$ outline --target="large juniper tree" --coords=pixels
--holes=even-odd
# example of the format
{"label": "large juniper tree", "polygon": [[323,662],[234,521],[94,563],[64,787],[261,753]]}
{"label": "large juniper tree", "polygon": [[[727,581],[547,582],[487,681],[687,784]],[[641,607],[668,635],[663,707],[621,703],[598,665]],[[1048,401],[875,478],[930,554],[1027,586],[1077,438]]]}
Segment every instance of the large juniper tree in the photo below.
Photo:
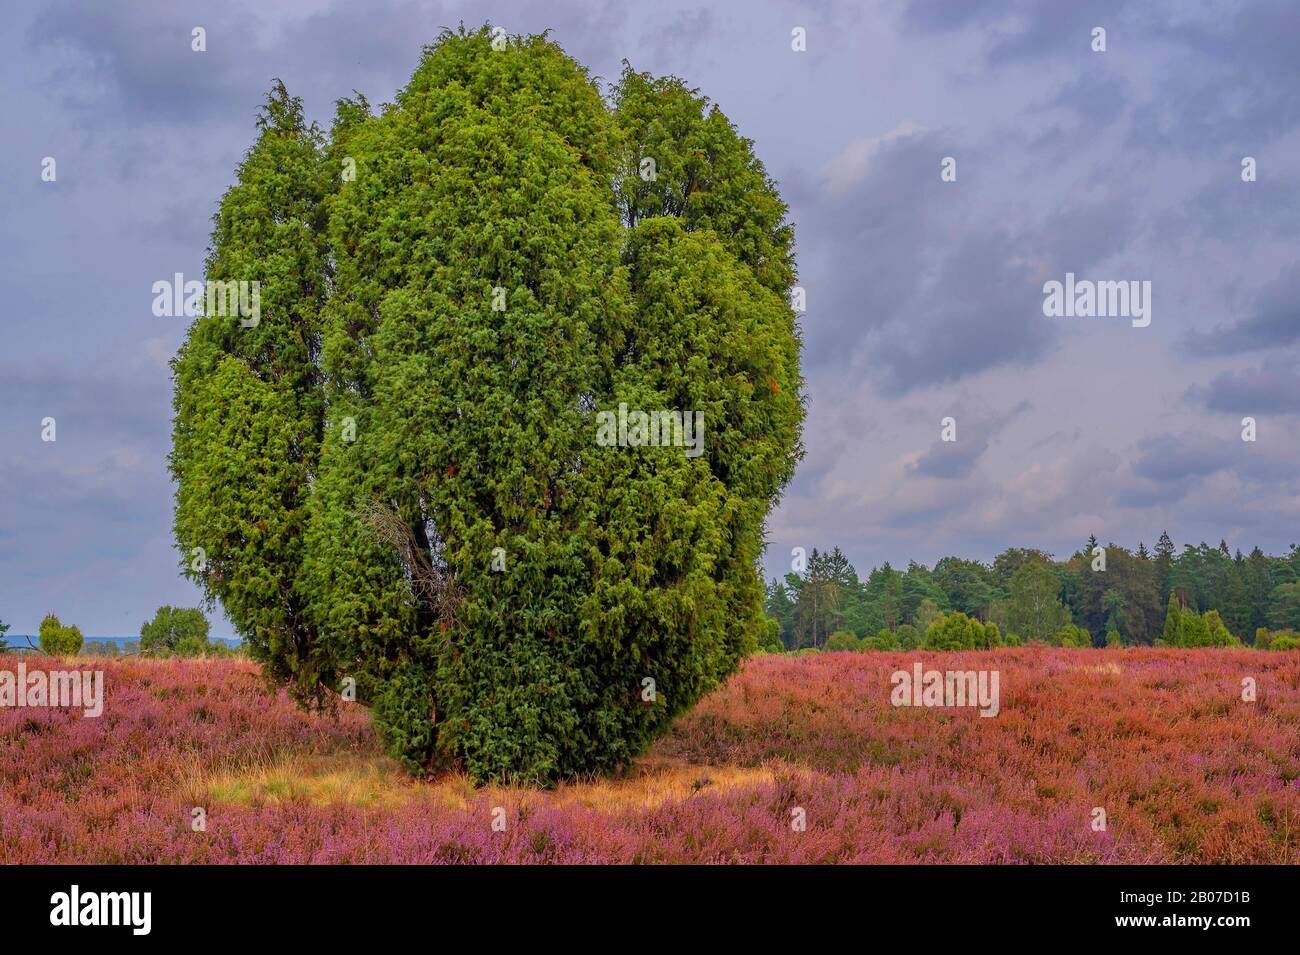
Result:
{"label": "large juniper tree", "polygon": [[[607,95],[545,36],[496,43],[487,29],[441,35],[392,105],[375,114],[363,98],[340,101],[329,137],[304,121],[301,103],[277,84],[262,113],[259,133],[216,217],[208,279],[261,280],[262,314],[255,328],[217,315],[197,319],[175,366],[176,532],[185,567],[219,600],[270,674],[308,702],[327,703],[351,677],[394,753],[418,771],[460,764],[476,778],[542,782],[625,764],[675,715],[730,673],[764,627],[759,561],[765,516],[794,472],[803,413],[798,333],[788,297],[795,274],[787,210],[748,142],[707,99],[678,81],[625,71]],[[596,413],[620,407],[702,415],[702,455],[677,447],[599,445]]]}

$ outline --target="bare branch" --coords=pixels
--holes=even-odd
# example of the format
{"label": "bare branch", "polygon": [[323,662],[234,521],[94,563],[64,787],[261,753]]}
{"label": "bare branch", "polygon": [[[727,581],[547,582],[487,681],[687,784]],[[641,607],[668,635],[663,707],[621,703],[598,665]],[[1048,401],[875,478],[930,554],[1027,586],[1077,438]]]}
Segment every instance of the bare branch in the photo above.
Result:
{"label": "bare branch", "polygon": [[442,558],[442,541],[435,531],[429,534],[429,546],[423,546],[409,523],[394,509],[377,499],[363,501],[358,509],[364,523],[371,528],[379,540],[394,549],[405,568],[415,597],[429,609],[445,631],[454,629],[458,609],[463,599],[463,593],[449,566]]}

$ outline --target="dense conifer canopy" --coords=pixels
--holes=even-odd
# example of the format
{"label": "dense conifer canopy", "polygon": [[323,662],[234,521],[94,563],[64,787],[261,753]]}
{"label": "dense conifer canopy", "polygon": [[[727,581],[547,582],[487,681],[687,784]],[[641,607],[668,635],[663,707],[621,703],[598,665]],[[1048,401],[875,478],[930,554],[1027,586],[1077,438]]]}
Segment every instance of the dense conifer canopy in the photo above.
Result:
{"label": "dense conifer canopy", "polygon": [[[606,93],[546,36],[495,38],[487,28],[441,35],[393,103],[375,112],[363,97],[340,101],[328,136],[304,120],[302,103],[277,83],[262,111],[257,138],[215,217],[208,280],[261,282],[258,322],[213,313],[197,319],[175,364],[176,537],[186,568],[222,606],[269,673],[308,703],[328,703],[352,679],[393,751],[416,772],[461,765],[475,778],[540,783],[626,764],[682,710],[725,677],[765,631],[759,563],[765,517],[794,472],[804,411],[798,332],[788,296],[796,274],[786,208],[751,147],[718,109],[679,80],[625,71]],[[699,416],[702,449],[598,444],[597,416],[623,407]]]}

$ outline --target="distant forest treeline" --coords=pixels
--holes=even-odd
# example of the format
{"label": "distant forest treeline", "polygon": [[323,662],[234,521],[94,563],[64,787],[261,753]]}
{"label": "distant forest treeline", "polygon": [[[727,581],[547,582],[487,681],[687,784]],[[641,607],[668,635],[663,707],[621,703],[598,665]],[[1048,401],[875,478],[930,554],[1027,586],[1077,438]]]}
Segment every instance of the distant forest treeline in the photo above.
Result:
{"label": "distant forest treeline", "polygon": [[767,586],[766,610],[770,623],[769,649],[821,648],[855,638],[896,643],[889,635],[906,634],[900,644],[907,649],[908,637],[923,639],[930,625],[943,615],[957,612],[994,625],[1009,642],[1036,640],[1061,643],[1060,633],[1086,631],[1084,642],[1135,645],[1181,642],[1164,638],[1171,604],[1202,615],[1214,610],[1229,632],[1246,644],[1268,641],[1267,631],[1300,631],[1300,548],[1293,544],[1287,557],[1266,556],[1257,546],[1248,554],[1230,551],[1228,544],[1185,546],[1179,555],[1167,533],[1162,533],[1153,553],[1140,543],[1135,552],[1112,543],[1104,546],[1104,571],[1100,567],[1095,536],[1065,561],[1032,548],[1008,548],[991,565],[957,557],[944,557],[931,568],[913,561],[902,572],[885,562],[862,580],[838,547],[828,553],[813,550],[802,573],[791,573]]}

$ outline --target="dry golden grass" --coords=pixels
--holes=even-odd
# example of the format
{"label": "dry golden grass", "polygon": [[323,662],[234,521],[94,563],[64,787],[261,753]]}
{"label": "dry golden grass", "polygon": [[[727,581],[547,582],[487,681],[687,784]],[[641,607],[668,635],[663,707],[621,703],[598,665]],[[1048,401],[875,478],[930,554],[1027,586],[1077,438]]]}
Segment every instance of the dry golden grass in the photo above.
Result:
{"label": "dry golden grass", "polygon": [[387,808],[399,805],[415,797],[417,784],[404,777],[399,765],[386,757],[349,754],[327,756],[297,755],[273,760],[255,766],[218,773],[186,788],[191,792],[205,792],[213,801],[242,804],[266,803],[275,804],[304,800],[316,806],[340,804]]}
{"label": "dry golden grass", "polygon": [[1113,661],[1110,661],[1099,665],[1075,666],[1071,669],[1092,673],[1119,675],[1123,672],[1121,667]]}
{"label": "dry golden grass", "polygon": [[750,788],[773,780],[773,767],[702,766],[665,758],[646,758],[625,777],[565,783],[550,791],[493,785],[476,789],[465,775],[450,775],[431,781],[416,781],[407,776],[398,763],[384,756],[346,753],[330,755],[287,755],[264,760],[256,764],[205,775],[197,766],[185,776],[181,788],[186,800],[201,804],[210,801],[243,804],[274,804],[303,800],[317,806],[346,804],[367,807],[390,808],[414,801],[428,801],[453,810],[468,807],[472,799],[484,797],[517,804],[578,805],[604,813],[651,809],[670,801],[683,801],[698,793]]}

